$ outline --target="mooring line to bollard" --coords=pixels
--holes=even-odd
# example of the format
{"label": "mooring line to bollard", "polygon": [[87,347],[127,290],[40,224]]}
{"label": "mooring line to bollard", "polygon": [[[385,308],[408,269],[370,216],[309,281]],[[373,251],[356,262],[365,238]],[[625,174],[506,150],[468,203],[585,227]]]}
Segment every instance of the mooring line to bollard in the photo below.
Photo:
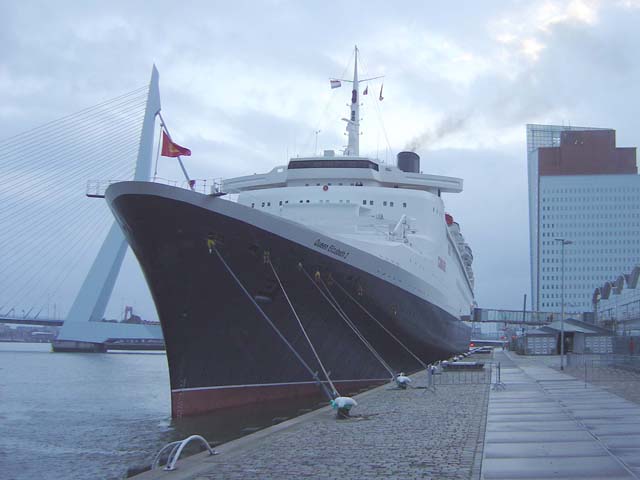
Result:
{"label": "mooring line to bollard", "polygon": [[215,242],[209,246],[209,254],[214,253],[242,291],[264,319],[277,335],[310,375],[313,380],[319,385],[322,390],[326,393],[330,400],[334,399],[324,384],[318,377],[317,372],[314,372],[298,351],[296,349],[260,306],[255,299],[249,292],[222,256],[216,247]]}
{"label": "mooring line to bollard", "polygon": [[329,384],[332,390],[330,397],[334,398],[340,397],[340,395],[332,381],[311,340],[286,291],[279,276],[276,271],[269,257],[268,261],[267,261],[273,273],[290,308],[293,313],[308,344]]}
{"label": "mooring line to bollard", "polygon": [[427,365],[412,351],[395,335],[388,329],[372,314],[359,302],[341,285],[338,281],[334,279],[334,284],[349,298],[357,305],[379,326],[391,337],[410,355],[425,369],[427,368]]}
{"label": "mooring line to bollard", "polygon": [[[317,282],[310,276],[302,264],[299,264],[300,269],[307,278],[316,288],[322,296],[337,313],[340,318],[349,326],[356,336],[360,339],[363,344],[385,369],[387,370],[391,377],[391,381],[395,380],[396,374],[364,336],[342,310],[337,302],[335,305],[323,290],[319,284],[319,282],[326,287],[320,275]],[[327,292],[330,296],[332,294],[327,288]]]}

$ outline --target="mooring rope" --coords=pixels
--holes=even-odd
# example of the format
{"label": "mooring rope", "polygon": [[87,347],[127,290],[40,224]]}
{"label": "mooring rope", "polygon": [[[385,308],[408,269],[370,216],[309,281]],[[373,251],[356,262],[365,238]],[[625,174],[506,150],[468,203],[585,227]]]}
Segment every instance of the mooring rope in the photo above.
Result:
{"label": "mooring rope", "polygon": [[370,349],[374,355],[376,355],[381,363],[382,363],[389,372],[394,379],[396,375],[391,367],[383,358],[379,353],[360,331],[353,322],[348,316],[340,304],[335,298],[322,278],[320,276],[320,282],[326,291],[330,299],[335,306],[335,308],[342,314],[343,318],[347,319],[349,324],[361,336],[362,340]]}
{"label": "mooring rope", "polygon": [[[351,321],[345,313],[335,304],[331,300],[318,284],[308,273],[302,265],[299,265],[302,271],[312,284],[314,284],[318,290],[328,303],[335,309],[338,314],[352,330],[372,354],[390,374],[393,380],[395,377],[395,373],[391,368],[378,353],[372,345],[368,342],[364,336]],[[319,279],[324,286],[321,276]],[[332,294],[327,290],[330,296]]]}
{"label": "mooring rope", "polygon": [[389,330],[372,314],[345,289],[339,282],[334,279],[334,282],[343,293],[348,297],[356,304],[377,324],[390,336],[425,369],[427,368],[427,365],[415,354],[398,338]]}
{"label": "mooring rope", "polygon": [[311,376],[320,386],[325,393],[329,398],[329,400],[333,400],[332,396],[328,391],[323,383],[318,377],[317,373],[313,371],[293,346],[286,338],[269,317],[259,305],[253,297],[248,291],[224,259],[217,249],[214,242],[209,244],[209,251],[214,252],[225,268],[258,311],[294,355],[308,372]]}
{"label": "mooring rope", "polygon": [[332,381],[319,356],[298,315],[288,295],[285,290],[281,280],[269,258],[268,262],[281,289],[287,302],[293,313],[309,345],[328,382],[332,389],[332,393],[335,399],[340,395]]}

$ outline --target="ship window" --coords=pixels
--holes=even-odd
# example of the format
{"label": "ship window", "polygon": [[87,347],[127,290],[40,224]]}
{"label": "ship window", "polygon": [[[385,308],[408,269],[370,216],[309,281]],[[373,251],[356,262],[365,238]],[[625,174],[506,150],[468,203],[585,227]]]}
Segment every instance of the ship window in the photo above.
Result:
{"label": "ship window", "polygon": [[406,208],[407,207],[407,203],[405,202],[403,202],[403,208]]}
{"label": "ship window", "polygon": [[305,186],[309,186],[308,182],[306,185],[305,183]]}
{"label": "ship window", "polygon": [[291,160],[288,165],[288,169],[322,168],[348,168],[371,169],[379,172],[379,166],[374,162],[367,160]]}
{"label": "ship window", "polygon": [[343,184],[344,183],[339,183],[339,186],[342,186]]}
{"label": "ship window", "polygon": [[251,203],[251,208],[254,208],[255,207],[255,203]]}
{"label": "ship window", "polygon": [[299,203],[303,203],[303,200],[300,200]]}
{"label": "ship window", "polygon": [[262,202],[261,206],[264,207],[265,207],[265,202]]}
{"label": "ship window", "polygon": [[347,201],[345,202],[349,204],[350,202],[350,200],[345,200]]}
{"label": "ship window", "polygon": [[287,200],[285,200],[285,204],[288,204],[290,202]]}
{"label": "ship window", "polygon": [[267,202],[267,206],[271,206],[271,203],[269,202]]}
{"label": "ship window", "polygon": [[371,199],[369,202],[369,205],[373,205],[374,203],[373,199],[372,201]]}
{"label": "ship window", "polygon": [[387,201],[383,201],[383,206],[387,206]]}
{"label": "ship window", "polygon": [[279,205],[282,206],[283,204],[283,202],[281,201],[279,201]]}
{"label": "ship window", "polygon": [[306,200],[306,203],[309,203],[309,200]]}
{"label": "ship window", "polygon": [[368,203],[366,202],[368,201],[364,200],[362,201],[363,205],[366,205]]}
{"label": "ship window", "polygon": [[392,207],[394,206],[394,202],[392,200],[390,203],[391,208]]}

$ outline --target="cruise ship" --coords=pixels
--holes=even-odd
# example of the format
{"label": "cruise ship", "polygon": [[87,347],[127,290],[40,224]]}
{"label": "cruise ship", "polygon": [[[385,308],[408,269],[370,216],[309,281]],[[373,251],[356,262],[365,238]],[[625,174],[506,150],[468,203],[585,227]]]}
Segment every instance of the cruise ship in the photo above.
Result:
{"label": "cruise ship", "polygon": [[453,218],[445,212],[443,194],[462,192],[462,179],[420,173],[420,157],[413,152],[399,152],[395,166],[359,154],[360,100],[356,50],[349,119],[345,119],[349,145],[340,153],[326,149],[322,155],[295,159],[268,172],[224,180],[222,188],[206,193],[150,182],[119,182],[108,187],[105,196],[143,270],[158,312],[167,349],[174,417],[199,414],[225,408],[303,396],[347,394],[390,381],[395,372],[415,372],[431,362],[468,350],[471,329],[465,323],[474,304],[472,254]]}

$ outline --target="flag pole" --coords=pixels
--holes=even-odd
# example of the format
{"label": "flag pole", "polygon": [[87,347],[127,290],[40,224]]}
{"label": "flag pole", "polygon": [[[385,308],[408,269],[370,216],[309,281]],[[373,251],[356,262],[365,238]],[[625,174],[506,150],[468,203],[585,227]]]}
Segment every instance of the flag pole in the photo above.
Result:
{"label": "flag pole", "polygon": [[[194,187],[181,159],[181,156],[178,155],[177,158],[180,166],[189,186],[189,188],[193,191],[195,191]],[[160,112],[158,112],[158,116],[159,116],[161,122],[161,126],[166,132],[169,138],[169,140],[173,141],[170,134],[168,130],[168,128]]]}

